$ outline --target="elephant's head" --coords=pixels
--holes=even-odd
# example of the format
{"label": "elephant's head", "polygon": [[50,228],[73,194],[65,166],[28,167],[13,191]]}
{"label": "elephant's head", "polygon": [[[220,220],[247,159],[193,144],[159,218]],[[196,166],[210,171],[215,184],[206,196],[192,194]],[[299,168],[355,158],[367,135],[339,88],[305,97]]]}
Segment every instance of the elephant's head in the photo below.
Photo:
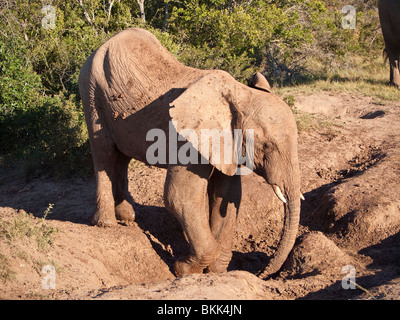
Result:
{"label": "elephant's head", "polygon": [[[263,89],[268,82],[259,74],[253,78],[251,83],[254,88],[240,84],[224,71],[211,71],[195,82],[183,93],[171,103],[170,114],[178,133],[185,135],[185,129],[195,130],[199,138],[204,130],[230,131],[232,142],[235,130],[240,128],[244,136],[239,142],[248,155],[254,145],[254,172],[263,177],[272,188],[279,199],[284,203],[285,211],[285,220],[283,234],[277,250],[265,272],[271,275],[279,270],[286,259],[294,244],[298,228],[300,211],[300,177],[297,150],[297,129],[295,120],[289,107],[279,98],[269,92],[270,88]],[[224,147],[219,148],[221,156],[213,159],[212,148],[199,149],[200,154],[219,170],[227,175],[233,175],[237,172],[238,162],[234,152],[241,149],[235,148],[236,142],[226,144],[224,140]],[[227,146],[233,150],[233,157],[223,155]],[[250,132],[253,139],[249,139]]]}

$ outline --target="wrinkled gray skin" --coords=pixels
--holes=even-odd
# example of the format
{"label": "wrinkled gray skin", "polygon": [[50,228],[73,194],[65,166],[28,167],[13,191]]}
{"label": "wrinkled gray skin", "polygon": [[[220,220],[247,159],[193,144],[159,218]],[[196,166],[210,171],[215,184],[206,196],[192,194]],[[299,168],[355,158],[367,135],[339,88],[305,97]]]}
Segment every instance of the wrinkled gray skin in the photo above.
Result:
{"label": "wrinkled gray skin", "polygon": [[399,69],[400,47],[400,0],[380,0],[378,6],[379,10],[379,14],[382,31],[385,43],[385,47],[384,54],[389,60],[390,66],[390,84],[400,88],[400,73]]}
{"label": "wrinkled gray skin", "polygon": [[[200,129],[232,130],[237,128],[254,130],[254,151],[255,173],[263,177],[276,190],[278,186],[286,200],[284,231],[276,253],[266,269],[265,274],[273,273],[279,270],[293,246],[298,228],[300,209],[300,177],[297,153],[297,130],[295,121],[290,109],[282,100],[271,93],[268,83],[262,75],[258,74],[250,81],[252,88],[236,81],[226,72],[215,70],[199,70],[182,65],[165,49],[151,33],[140,29],[130,29],[119,33],[101,46],[84,64],[80,72],[79,86],[86,119],[97,182],[96,211],[91,222],[98,226],[112,226],[117,224],[117,219],[128,221],[134,220],[134,210],[128,200],[127,168],[131,157],[147,163],[146,152],[155,141],[146,141],[146,134],[153,128],[161,128],[167,134],[166,149],[170,139],[176,139],[176,135],[186,129],[194,129],[200,138]],[[211,162],[207,164],[172,164],[167,150],[167,164],[157,165],[167,169],[164,197],[166,207],[180,221],[191,248],[190,253],[175,262],[175,272],[178,276],[189,273],[214,272],[225,272],[230,261],[233,231],[241,197],[240,175],[235,175],[238,166],[236,162],[224,164],[216,161],[208,154],[195,151],[197,155]],[[169,120],[175,120],[174,137],[169,137]],[[246,139],[242,140],[242,146],[246,151]]]}

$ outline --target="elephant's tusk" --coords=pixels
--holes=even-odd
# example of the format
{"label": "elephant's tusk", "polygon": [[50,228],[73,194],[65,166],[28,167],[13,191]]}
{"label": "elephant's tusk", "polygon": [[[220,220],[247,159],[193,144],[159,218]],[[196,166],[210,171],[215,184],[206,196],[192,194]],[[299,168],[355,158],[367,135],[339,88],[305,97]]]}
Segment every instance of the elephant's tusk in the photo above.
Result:
{"label": "elephant's tusk", "polygon": [[304,201],[305,199],[304,195],[301,193],[300,194],[300,199]]}
{"label": "elephant's tusk", "polygon": [[286,204],[287,202],[282,193],[280,189],[277,185],[274,185],[272,186],[274,191],[276,195],[282,202]]}

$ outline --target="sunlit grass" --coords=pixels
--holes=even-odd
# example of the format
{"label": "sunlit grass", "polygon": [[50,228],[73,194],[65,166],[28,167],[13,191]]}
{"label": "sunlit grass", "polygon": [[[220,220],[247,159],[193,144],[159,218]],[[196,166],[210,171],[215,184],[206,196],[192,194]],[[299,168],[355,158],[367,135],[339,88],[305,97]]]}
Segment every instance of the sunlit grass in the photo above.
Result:
{"label": "sunlit grass", "polygon": [[[291,94],[296,95],[303,93],[308,94],[324,91],[327,92],[344,92],[373,97],[375,103],[380,103],[385,104],[385,101],[400,101],[400,90],[395,87],[389,85],[389,64],[385,63],[382,57],[378,56],[367,62],[357,58],[353,58],[353,63],[347,63],[340,67],[336,67],[334,71],[327,70],[322,77],[315,77],[315,79],[298,85],[273,89],[279,96],[286,96]],[[319,68],[322,66],[315,66]]]}

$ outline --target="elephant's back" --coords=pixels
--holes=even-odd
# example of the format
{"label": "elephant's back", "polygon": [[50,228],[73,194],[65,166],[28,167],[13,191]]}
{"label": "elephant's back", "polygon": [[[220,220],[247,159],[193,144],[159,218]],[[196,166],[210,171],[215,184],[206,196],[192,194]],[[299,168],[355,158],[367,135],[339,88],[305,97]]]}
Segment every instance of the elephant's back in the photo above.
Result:
{"label": "elephant's back", "polygon": [[149,130],[156,128],[169,133],[169,104],[175,99],[190,85],[208,71],[199,70],[185,66],[172,56],[150,32],[140,29],[127,29],[115,35],[98,48],[86,62],[82,68],[80,80],[81,95],[87,114],[98,113],[103,124],[111,131],[114,142],[119,150],[129,156],[142,161],[146,161],[146,151],[152,142],[147,142],[146,137]]}
{"label": "elephant's back", "polygon": [[186,72],[186,67],[175,58],[158,40],[153,34],[146,30],[135,28],[131,28],[123,31],[117,34],[104,44],[108,53],[105,57],[106,61],[104,61],[105,66],[110,66],[110,71],[118,70],[118,72],[125,71],[132,74],[133,72],[138,81],[142,81],[144,86],[154,83],[159,87],[167,86],[182,74]]}
{"label": "elephant's back", "polygon": [[181,87],[185,87],[191,82],[191,78],[199,78],[195,74],[194,69],[185,66],[169,53],[161,44],[155,36],[146,30],[134,28],[122,31],[111,38],[101,46],[94,54],[91,65],[91,69],[96,80],[97,84],[101,86],[103,92],[108,96],[107,100],[113,101],[115,97],[122,96],[130,109],[130,113],[141,109],[153,101],[173,88]]}
{"label": "elephant's back", "polygon": [[137,63],[141,65],[145,68],[153,69],[157,63],[157,69],[165,69],[170,68],[185,67],[171,54],[167,50],[152,33],[146,30],[137,28],[131,28],[120,32],[108,40],[104,45],[111,50],[116,57],[125,58],[131,62]]}

